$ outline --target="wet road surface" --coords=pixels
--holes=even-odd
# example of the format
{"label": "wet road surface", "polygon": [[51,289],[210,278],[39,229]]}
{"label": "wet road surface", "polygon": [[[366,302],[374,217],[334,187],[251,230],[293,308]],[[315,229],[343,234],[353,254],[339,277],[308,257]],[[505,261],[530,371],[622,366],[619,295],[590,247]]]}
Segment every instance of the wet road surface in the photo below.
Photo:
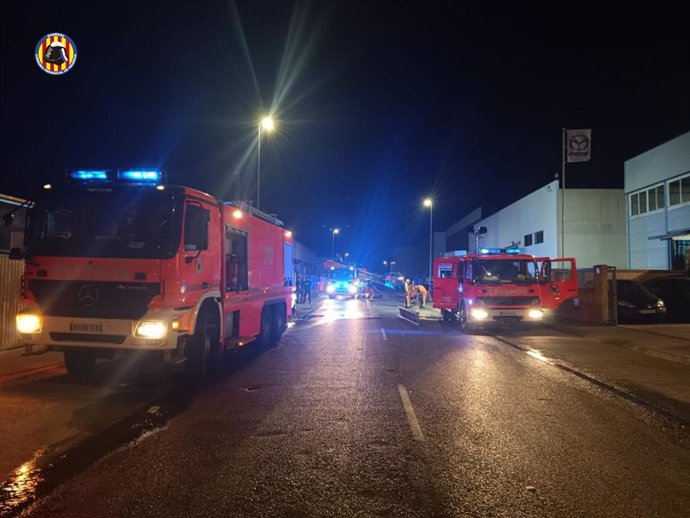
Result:
{"label": "wet road surface", "polygon": [[141,433],[104,456],[96,453],[93,465],[55,476],[55,489],[25,510],[26,516],[626,516],[684,516],[690,504],[690,453],[687,430],[605,389],[537,359],[490,336],[466,336],[454,328],[426,322],[417,329],[400,320],[391,301],[326,300],[310,315],[303,316],[274,349],[261,353],[249,349],[231,360],[224,374],[198,391],[179,386],[162,396],[152,412],[170,415]]}

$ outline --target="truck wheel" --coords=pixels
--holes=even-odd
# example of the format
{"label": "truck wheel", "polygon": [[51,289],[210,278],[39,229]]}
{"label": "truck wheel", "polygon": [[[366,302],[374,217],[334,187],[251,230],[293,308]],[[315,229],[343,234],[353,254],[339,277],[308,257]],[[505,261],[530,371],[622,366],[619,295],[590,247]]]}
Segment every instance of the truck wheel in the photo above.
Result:
{"label": "truck wheel", "polygon": [[476,333],[476,326],[468,321],[467,311],[464,305],[460,309],[460,316],[459,318],[461,330],[468,335],[472,335]]}
{"label": "truck wheel", "polygon": [[265,307],[262,311],[261,318],[261,324],[260,333],[257,339],[257,342],[260,348],[264,349],[271,345],[272,331],[272,323],[273,319],[271,315],[272,312],[270,307]]}
{"label": "truck wheel", "polygon": [[90,377],[93,373],[98,352],[94,349],[74,348],[64,349],[64,357],[67,370],[70,375],[76,378],[82,379]]}
{"label": "truck wheel", "polygon": [[286,328],[286,322],[285,307],[282,303],[277,305],[273,306],[273,313],[271,333],[271,343],[273,344],[277,343],[280,339]]}
{"label": "truck wheel", "polygon": [[186,364],[187,372],[190,376],[198,380],[202,379],[207,375],[209,371],[219,369],[221,357],[220,331],[218,317],[213,311],[207,310],[201,313],[198,318],[195,334],[191,336],[187,345],[187,360]]}

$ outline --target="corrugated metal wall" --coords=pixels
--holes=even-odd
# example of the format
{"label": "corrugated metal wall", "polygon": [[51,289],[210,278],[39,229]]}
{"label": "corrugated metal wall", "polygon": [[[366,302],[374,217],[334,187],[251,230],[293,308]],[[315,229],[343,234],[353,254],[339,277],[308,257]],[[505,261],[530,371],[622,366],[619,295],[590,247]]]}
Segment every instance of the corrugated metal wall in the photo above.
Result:
{"label": "corrugated metal wall", "polygon": [[0,253],[0,350],[15,347],[18,343],[18,337],[15,328],[15,316],[19,308],[21,277],[24,270],[24,261],[9,260],[8,256]]}
{"label": "corrugated metal wall", "polygon": [[[18,345],[18,338],[15,328],[15,316],[19,308],[21,277],[24,271],[24,261],[10,261],[7,254],[11,247],[22,247],[26,216],[26,207],[31,203],[24,199],[6,195],[0,193],[0,350],[11,348]],[[6,214],[11,214],[13,220],[5,221]]]}

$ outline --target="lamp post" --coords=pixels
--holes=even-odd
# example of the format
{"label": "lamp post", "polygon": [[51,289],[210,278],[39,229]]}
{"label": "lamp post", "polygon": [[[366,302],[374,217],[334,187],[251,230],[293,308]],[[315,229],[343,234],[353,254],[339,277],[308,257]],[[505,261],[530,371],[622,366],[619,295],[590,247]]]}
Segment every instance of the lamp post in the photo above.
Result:
{"label": "lamp post", "polygon": [[428,207],[429,209],[430,220],[429,229],[429,237],[430,241],[429,250],[429,268],[428,273],[429,290],[431,293],[432,277],[433,248],[433,200],[430,198],[425,198],[423,202],[424,207]]}
{"label": "lamp post", "polygon": [[331,257],[334,258],[335,258],[334,249],[335,234],[339,234],[340,230],[339,228],[332,228],[332,246]]}
{"label": "lamp post", "polygon": [[258,135],[257,158],[257,209],[260,209],[260,180],[261,158],[261,145],[262,131],[270,132],[274,130],[274,122],[271,116],[264,116],[261,120],[258,126]]}

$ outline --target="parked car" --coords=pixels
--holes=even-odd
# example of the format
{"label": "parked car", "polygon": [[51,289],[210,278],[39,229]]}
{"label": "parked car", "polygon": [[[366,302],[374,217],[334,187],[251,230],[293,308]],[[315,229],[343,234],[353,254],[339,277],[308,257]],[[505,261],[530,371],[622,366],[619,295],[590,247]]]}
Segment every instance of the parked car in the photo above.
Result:
{"label": "parked car", "polygon": [[690,322],[690,277],[664,277],[649,280],[643,284],[656,295],[662,298],[666,305],[669,319],[678,322]]}
{"label": "parked car", "polygon": [[626,280],[616,279],[618,321],[623,323],[628,322],[639,321],[662,320],[666,315],[667,311],[664,300],[653,293],[638,282],[633,280]]}

